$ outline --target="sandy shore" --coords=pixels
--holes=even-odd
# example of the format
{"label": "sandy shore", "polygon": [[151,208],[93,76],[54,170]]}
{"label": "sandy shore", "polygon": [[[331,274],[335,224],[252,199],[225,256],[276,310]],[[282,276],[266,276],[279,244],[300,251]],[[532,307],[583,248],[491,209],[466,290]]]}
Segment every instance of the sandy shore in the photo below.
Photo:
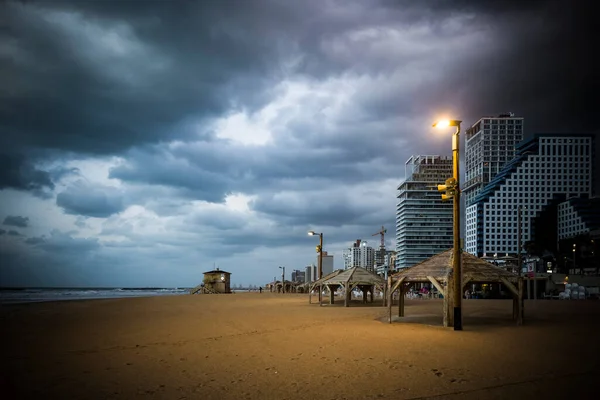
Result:
{"label": "sandy shore", "polygon": [[462,333],[430,324],[441,324],[441,302],[436,300],[416,300],[407,302],[405,323],[387,324],[387,308],[357,305],[350,307],[309,305],[306,296],[248,293],[231,295],[206,295],[43,303],[0,307],[0,321],[2,328],[2,392],[12,399],[28,398],[127,399],[144,398],[167,399],[411,399],[435,397],[441,399],[552,399],[568,396],[580,399],[595,398],[589,388],[598,385],[600,358],[600,302],[556,301],[542,300],[526,302],[526,325],[516,328],[511,319],[511,301],[471,300],[464,303],[465,329]]}

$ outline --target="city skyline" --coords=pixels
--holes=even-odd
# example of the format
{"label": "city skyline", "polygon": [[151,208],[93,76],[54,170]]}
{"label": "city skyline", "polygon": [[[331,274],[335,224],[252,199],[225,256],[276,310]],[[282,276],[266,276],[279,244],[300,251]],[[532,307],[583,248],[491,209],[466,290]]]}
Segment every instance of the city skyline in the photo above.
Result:
{"label": "city skyline", "polygon": [[[0,286],[192,286],[215,263],[232,274],[232,284],[263,284],[277,274],[279,264],[296,270],[314,262],[316,241],[305,233],[313,229],[324,234],[324,250],[334,256],[334,269],[343,268],[342,250],[359,237],[376,247],[377,240],[368,238],[382,226],[394,231],[397,186],[402,180],[404,161],[413,154],[450,155],[450,135],[431,130],[431,123],[441,117],[461,118],[468,127],[483,116],[509,112],[525,118],[525,139],[539,132],[598,133],[593,106],[592,51],[583,45],[589,41],[587,15],[569,2],[506,2],[484,5],[477,1],[367,2],[294,2],[268,0],[252,2],[150,2],[139,8],[128,2],[2,2],[0,12],[7,17],[0,58],[4,91],[0,145]],[[385,248],[395,248],[391,233]]]}

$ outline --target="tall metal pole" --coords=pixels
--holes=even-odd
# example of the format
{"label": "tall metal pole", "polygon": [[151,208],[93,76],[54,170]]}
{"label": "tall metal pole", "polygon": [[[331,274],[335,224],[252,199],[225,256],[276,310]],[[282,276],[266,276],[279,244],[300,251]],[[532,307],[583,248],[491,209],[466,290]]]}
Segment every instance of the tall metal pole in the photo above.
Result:
{"label": "tall metal pole", "polygon": [[[323,248],[323,233],[319,233],[320,241],[320,249],[318,261],[318,279],[321,279],[323,271],[322,272]],[[320,283],[319,288],[319,302],[321,306],[322,294],[322,286]]]}
{"label": "tall metal pole", "polygon": [[285,267],[279,267],[282,268],[282,293],[285,293]]}
{"label": "tall metal pole", "polygon": [[453,177],[456,183],[456,191],[453,197],[453,220],[454,224],[453,229],[453,256],[454,300],[454,330],[462,330],[462,271],[460,241],[460,196],[459,173],[459,145],[460,123],[458,123],[456,132],[453,136],[452,150],[453,152]]}
{"label": "tall metal pole", "polygon": [[522,222],[521,221],[522,207],[520,204],[518,207],[517,225],[518,223],[517,232],[517,236],[518,241],[517,250],[517,256],[518,274],[522,276],[522,266],[521,249],[522,245],[521,241],[522,239],[521,226]]}

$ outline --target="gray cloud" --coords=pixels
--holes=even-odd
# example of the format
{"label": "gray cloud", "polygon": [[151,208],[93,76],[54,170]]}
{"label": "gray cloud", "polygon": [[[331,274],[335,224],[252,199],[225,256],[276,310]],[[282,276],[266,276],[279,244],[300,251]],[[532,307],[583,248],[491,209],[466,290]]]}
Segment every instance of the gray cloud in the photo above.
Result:
{"label": "gray cloud", "polygon": [[17,231],[13,230],[8,230],[7,234],[10,236],[22,236],[22,234]]}
{"label": "gray cloud", "polygon": [[91,186],[83,180],[79,180],[68,187],[56,196],[56,204],[64,210],[68,214],[82,215],[92,217],[103,218],[122,211],[125,207],[123,196],[118,189],[110,187],[95,186]]}
{"label": "gray cloud", "polygon": [[45,241],[43,237],[30,237],[25,240],[26,245],[27,244],[32,245],[37,245],[43,243]]}
{"label": "gray cloud", "polygon": [[6,216],[3,222],[4,225],[19,227],[23,228],[27,227],[29,222],[29,218],[28,217],[16,216]]}
{"label": "gray cloud", "polygon": [[0,236],[5,234],[6,232],[6,230],[2,229],[0,229]]}
{"label": "gray cloud", "polygon": [[8,188],[19,190],[23,190],[30,191],[37,195],[44,196],[46,189],[54,189],[54,184],[50,178],[49,174],[45,171],[39,170],[21,154],[16,153],[10,154],[0,153],[0,190]]}

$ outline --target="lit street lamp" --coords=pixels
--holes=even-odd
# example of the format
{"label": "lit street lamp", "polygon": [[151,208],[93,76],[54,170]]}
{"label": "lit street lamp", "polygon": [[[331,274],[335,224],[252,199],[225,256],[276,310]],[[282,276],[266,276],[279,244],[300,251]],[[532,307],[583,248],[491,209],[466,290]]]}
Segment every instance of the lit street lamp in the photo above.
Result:
{"label": "lit street lamp", "polygon": [[454,311],[453,324],[454,330],[462,330],[462,280],[460,238],[460,197],[459,174],[459,143],[460,125],[462,121],[458,120],[446,120],[434,123],[433,127],[438,128],[442,128],[450,126],[456,127],[456,130],[452,137],[453,167],[453,178],[447,180],[445,185],[438,185],[438,190],[447,191],[442,196],[443,201],[453,197],[453,259]]}
{"label": "lit street lamp", "polygon": [[573,254],[573,274],[576,274],[576,251],[577,245],[575,244],[573,244],[573,250],[572,248]]}
{"label": "lit street lamp", "polygon": [[[318,235],[320,239],[319,245],[316,248],[317,253],[319,254],[318,263],[318,276],[317,280],[322,278],[322,264],[323,256],[322,252],[323,246],[323,233],[317,233],[313,231],[309,231],[307,235],[312,236]],[[323,287],[319,286],[319,302],[321,306],[322,294],[322,288]]]}
{"label": "lit street lamp", "polygon": [[280,269],[282,269],[282,294],[285,293],[285,267],[279,266]]}

